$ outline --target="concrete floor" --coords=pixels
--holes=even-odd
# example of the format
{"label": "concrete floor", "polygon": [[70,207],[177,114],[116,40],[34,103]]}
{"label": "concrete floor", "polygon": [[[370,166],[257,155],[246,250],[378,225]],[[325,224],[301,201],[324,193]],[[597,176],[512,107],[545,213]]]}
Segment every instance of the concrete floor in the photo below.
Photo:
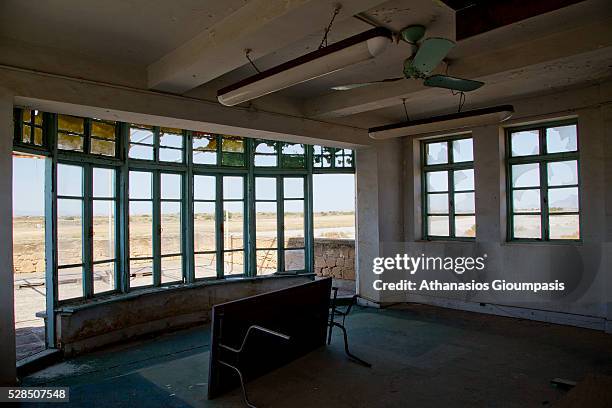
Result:
{"label": "concrete floor", "polygon": [[[551,387],[550,380],[557,377],[579,381],[590,373],[612,375],[612,336],[588,330],[417,305],[406,305],[383,310],[357,308],[349,319],[349,335],[353,352],[374,365],[370,370],[345,359],[340,334],[336,333],[331,346],[317,350],[291,364],[248,384],[252,401],[260,407],[535,407],[548,406],[565,395],[565,391]],[[24,379],[24,385],[70,386],[71,406],[130,407],[136,406],[159,407],[244,407],[238,390],[213,401],[206,400],[209,331],[207,326],[164,335],[78,357],[45,369]]]}

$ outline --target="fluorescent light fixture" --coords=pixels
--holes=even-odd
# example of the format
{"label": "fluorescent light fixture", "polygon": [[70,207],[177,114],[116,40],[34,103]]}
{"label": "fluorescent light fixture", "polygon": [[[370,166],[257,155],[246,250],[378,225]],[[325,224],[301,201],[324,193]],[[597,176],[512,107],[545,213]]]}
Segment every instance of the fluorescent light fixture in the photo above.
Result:
{"label": "fluorescent light fixture", "polygon": [[394,124],[370,128],[368,132],[370,137],[374,139],[385,139],[438,132],[500,123],[509,119],[515,111],[512,105],[502,105],[486,108],[473,110],[410,121]]}
{"label": "fluorescent light fixture", "polygon": [[220,103],[227,106],[233,106],[291,86],[303,82],[326,75],[362,61],[373,58],[383,52],[392,39],[392,34],[387,28],[378,27],[348,38],[262,72],[219,90],[217,96]]}

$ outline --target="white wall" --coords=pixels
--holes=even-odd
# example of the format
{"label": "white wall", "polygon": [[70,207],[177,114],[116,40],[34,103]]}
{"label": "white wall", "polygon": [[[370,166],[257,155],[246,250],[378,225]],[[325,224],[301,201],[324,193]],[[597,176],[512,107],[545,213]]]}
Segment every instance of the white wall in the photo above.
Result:
{"label": "white wall", "polygon": [[0,385],[10,385],[15,383],[16,377],[15,364],[16,366],[14,320],[13,264],[12,251],[12,146],[13,124],[13,95],[5,89],[0,88],[0,175],[0,219],[0,267]]}
{"label": "white wall", "polygon": [[[568,289],[563,295],[547,294],[510,295],[498,292],[432,292],[416,294],[405,291],[372,293],[372,257],[359,257],[360,292],[386,303],[411,301],[595,328],[603,330],[611,325],[612,269],[610,250],[612,203],[612,109],[609,104],[612,99],[610,83],[571,90],[556,94],[513,101],[516,113],[508,126],[577,115],[579,136],[581,189],[581,243],[528,243],[506,242],[506,211],[504,131],[500,126],[486,126],[470,129],[474,141],[477,236],[475,242],[439,241],[422,241],[421,229],[420,139],[434,135],[403,139],[402,199],[398,199],[390,184],[386,190],[392,194],[383,195],[381,186],[394,182],[388,180],[382,183],[385,166],[398,158],[389,149],[378,156],[378,192],[362,198],[360,202],[369,203],[376,198],[379,206],[378,228],[381,232],[403,222],[403,242],[399,243],[388,234],[379,241],[389,256],[398,253],[433,256],[480,256],[487,254],[487,269],[481,273],[466,273],[460,277],[461,281],[504,279],[517,282],[552,281],[556,279],[565,282]],[[404,272],[390,272],[383,275],[383,281],[394,282],[412,277]],[[359,154],[357,160],[358,189],[364,178],[373,179],[371,172],[363,172]],[[396,216],[394,209],[398,202],[404,210],[403,217]],[[372,218],[363,219],[360,213],[357,221],[366,222]]]}

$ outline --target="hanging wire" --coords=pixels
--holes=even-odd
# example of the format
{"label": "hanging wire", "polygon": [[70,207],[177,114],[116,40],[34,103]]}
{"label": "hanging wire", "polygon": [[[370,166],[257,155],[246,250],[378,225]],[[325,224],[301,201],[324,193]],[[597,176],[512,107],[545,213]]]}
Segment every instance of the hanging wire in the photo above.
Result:
{"label": "hanging wire", "polygon": [[460,113],[466,101],[466,96],[464,92],[462,91],[457,92],[453,90],[451,90],[451,94],[454,96],[459,95],[458,113]]}
{"label": "hanging wire", "polygon": [[402,98],[403,105],[405,113],[406,118],[406,122],[408,122],[410,121],[407,109],[406,102],[406,98]]}
{"label": "hanging wire", "polygon": [[250,49],[246,49],[245,51],[245,55],[247,59],[254,69],[259,73],[261,72],[254,63],[252,59],[250,58],[250,54],[252,50]]}
{"label": "hanging wire", "polygon": [[341,5],[338,5],[335,9],[329,24],[325,30],[324,35],[320,44],[318,48],[320,49],[327,46],[328,44],[328,35],[331,29],[333,24],[336,17],[339,13],[341,9]]}

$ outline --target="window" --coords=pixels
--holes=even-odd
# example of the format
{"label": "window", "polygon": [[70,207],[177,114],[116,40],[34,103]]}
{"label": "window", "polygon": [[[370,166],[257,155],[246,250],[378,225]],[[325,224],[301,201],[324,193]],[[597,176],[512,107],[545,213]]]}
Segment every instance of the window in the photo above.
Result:
{"label": "window", "polygon": [[217,219],[217,184],[218,176],[210,175],[194,175],[193,184],[193,208],[194,218],[193,222],[194,234],[194,271],[196,279],[205,278],[213,278],[218,277],[217,252],[217,239],[219,227],[216,221]]}
{"label": "window", "polygon": [[[15,112],[16,136],[15,141],[19,143],[41,147],[44,143],[43,122],[43,113],[37,110],[26,109]],[[21,130],[19,133],[19,127]]]}
{"label": "window", "polygon": [[[57,215],[44,218],[44,227],[50,233],[36,236],[44,241],[47,254],[36,254],[32,264],[26,262],[19,265],[33,273],[45,268],[41,261],[48,254],[57,255],[57,265],[50,271],[58,281],[57,293],[52,287],[53,301],[47,305],[51,314],[57,305],[118,291],[127,292],[140,288],[228,277],[244,277],[277,273],[301,273],[312,269],[314,264],[312,199],[313,165],[319,162],[316,173],[334,173],[330,177],[345,180],[353,178],[340,173],[354,173],[353,152],[348,149],[316,147],[299,143],[261,140],[140,124],[134,124],[15,108],[15,132],[13,136],[15,154],[46,155],[39,182],[46,185],[44,213]],[[333,226],[327,218],[320,225],[331,233],[353,235],[352,208],[344,209],[335,204],[327,215],[342,216],[341,225]],[[314,154],[319,160],[310,161]]]}
{"label": "window", "polygon": [[57,220],[58,298],[62,300],[85,297],[89,298],[96,294],[112,291],[116,289],[116,206],[116,169],[94,166],[88,164],[78,165],[66,161],[57,165]]}
{"label": "window", "polygon": [[76,151],[99,155],[115,157],[116,153],[115,145],[116,133],[116,122],[84,118],[67,115],[57,115],[57,125],[58,129],[57,138],[58,149],[68,151]]}
{"label": "window", "polygon": [[473,239],[476,234],[473,156],[472,137],[459,136],[440,140],[422,142],[423,172],[423,234],[426,239],[445,238],[454,238]]}
{"label": "window", "polygon": [[181,129],[162,127],[162,128],[144,125],[131,124],[128,157],[131,159],[154,161],[164,163],[184,163],[184,135]]}
{"label": "window", "polygon": [[245,243],[245,199],[244,188],[245,180],[244,176],[222,176],[223,199],[222,203],[223,213],[223,226],[222,230],[223,240],[223,276],[236,275],[241,275],[245,273],[245,259],[244,255]]}
{"label": "window", "polygon": [[319,146],[315,145],[313,148],[313,165],[315,168],[332,169],[354,169],[354,154],[353,150],[349,149],[336,148]]}
{"label": "window", "polygon": [[576,124],[571,122],[562,123],[512,129],[508,133],[508,178],[509,240],[580,240],[578,135]]}

